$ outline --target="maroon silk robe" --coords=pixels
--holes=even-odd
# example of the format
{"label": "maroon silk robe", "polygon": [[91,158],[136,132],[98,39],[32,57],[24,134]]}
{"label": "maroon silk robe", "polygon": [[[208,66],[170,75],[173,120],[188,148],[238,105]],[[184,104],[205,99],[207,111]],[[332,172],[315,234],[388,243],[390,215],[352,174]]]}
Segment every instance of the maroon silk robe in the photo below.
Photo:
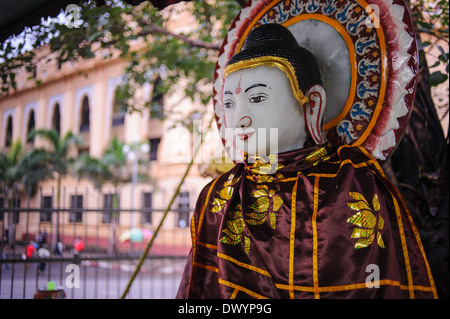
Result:
{"label": "maroon silk robe", "polygon": [[437,298],[435,286],[420,238],[411,216],[397,189],[387,180],[377,161],[363,148],[345,146],[332,150],[327,147],[316,146],[311,148],[279,154],[278,161],[260,159],[252,163],[251,159],[239,164],[207,185],[200,194],[191,223],[191,229],[193,244],[176,298]]}

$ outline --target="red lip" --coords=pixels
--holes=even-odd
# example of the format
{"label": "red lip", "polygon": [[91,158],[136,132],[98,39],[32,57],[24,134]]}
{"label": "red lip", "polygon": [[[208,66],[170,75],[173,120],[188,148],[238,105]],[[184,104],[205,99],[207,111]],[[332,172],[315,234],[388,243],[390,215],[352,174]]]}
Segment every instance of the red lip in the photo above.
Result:
{"label": "red lip", "polygon": [[251,132],[247,133],[237,134],[237,135],[240,140],[244,140],[244,141],[246,140],[253,135],[254,135],[254,132]]}

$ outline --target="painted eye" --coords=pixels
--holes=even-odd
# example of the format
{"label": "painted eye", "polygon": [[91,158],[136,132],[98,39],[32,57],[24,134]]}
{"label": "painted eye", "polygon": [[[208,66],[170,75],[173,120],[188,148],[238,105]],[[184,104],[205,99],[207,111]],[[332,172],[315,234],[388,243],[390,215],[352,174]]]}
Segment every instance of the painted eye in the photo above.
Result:
{"label": "painted eye", "polygon": [[232,108],[234,105],[235,104],[231,101],[227,101],[224,103],[224,107],[227,109]]}
{"label": "painted eye", "polygon": [[259,103],[265,100],[267,98],[263,96],[252,96],[254,97],[250,97],[249,102],[252,103]]}

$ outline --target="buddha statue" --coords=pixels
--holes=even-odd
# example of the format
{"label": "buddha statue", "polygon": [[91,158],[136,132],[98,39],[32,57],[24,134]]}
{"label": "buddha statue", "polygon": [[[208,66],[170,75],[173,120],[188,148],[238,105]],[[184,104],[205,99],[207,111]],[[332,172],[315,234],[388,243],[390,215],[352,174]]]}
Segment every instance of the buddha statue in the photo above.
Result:
{"label": "buddha statue", "polygon": [[176,298],[432,298],[436,296],[435,286],[419,236],[412,219],[398,191],[386,178],[377,160],[361,146],[328,144],[322,132],[323,116],[327,101],[318,64],[315,58],[307,49],[300,47],[291,32],[281,24],[265,24],[251,30],[242,49],[229,60],[225,69],[222,97],[224,120],[228,141],[242,157],[231,170],[210,182],[200,194],[191,223],[192,247]]}

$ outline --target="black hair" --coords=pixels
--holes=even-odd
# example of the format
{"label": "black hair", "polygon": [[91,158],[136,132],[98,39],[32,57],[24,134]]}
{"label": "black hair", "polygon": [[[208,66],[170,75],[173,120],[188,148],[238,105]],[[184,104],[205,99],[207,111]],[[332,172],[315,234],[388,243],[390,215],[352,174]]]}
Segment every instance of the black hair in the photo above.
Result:
{"label": "black hair", "polygon": [[317,84],[323,85],[319,67],[316,59],[310,51],[300,46],[292,33],[285,27],[279,24],[265,24],[255,28],[250,32],[245,41],[242,50],[236,54],[228,61],[227,65],[264,56],[272,56],[284,58],[290,62],[294,69],[299,87],[304,95],[313,86]]}

